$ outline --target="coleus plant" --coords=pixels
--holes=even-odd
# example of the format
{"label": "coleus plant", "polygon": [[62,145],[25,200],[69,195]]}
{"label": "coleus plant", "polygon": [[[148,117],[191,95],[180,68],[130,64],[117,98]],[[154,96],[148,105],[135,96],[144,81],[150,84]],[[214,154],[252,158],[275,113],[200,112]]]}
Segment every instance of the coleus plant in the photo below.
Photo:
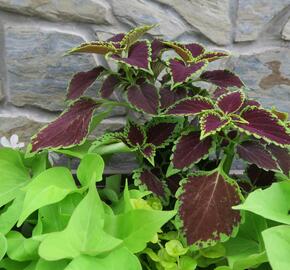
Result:
{"label": "coleus plant", "polygon": [[[240,226],[246,226],[243,207],[233,209],[234,206],[241,205],[250,192],[260,186],[267,187],[276,181],[289,179],[290,161],[289,149],[290,141],[288,115],[274,109],[270,110],[263,108],[260,103],[247,97],[245,92],[250,91],[236,74],[228,70],[207,70],[211,62],[228,56],[228,52],[208,51],[201,44],[193,43],[186,44],[158,39],[140,39],[154,25],[135,28],[127,33],[120,33],[105,41],[88,42],[70,50],[67,54],[84,53],[102,54],[111,64],[117,64],[111,68],[101,66],[75,74],[68,86],[67,92],[68,108],[54,121],[42,129],[33,137],[29,150],[31,154],[49,149],[82,158],[84,151],[106,155],[118,152],[130,152],[136,155],[139,166],[132,174],[136,186],[143,190],[149,190],[162,201],[166,209],[176,208],[178,212],[176,218],[172,223],[178,232],[178,239],[193,252],[217,246],[221,243],[231,243],[230,238],[236,236]],[[128,118],[126,127],[118,132],[108,133],[94,140],[87,140],[88,136],[101,120],[108,116],[114,106],[123,106],[135,112],[134,117]],[[230,173],[234,160],[245,160],[244,172],[242,176],[235,177]],[[86,91],[99,79],[102,83],[94,98],[86,96]],[[170,269],[156,261],[156,269]],[[254,261],[246,266],[251,267],[263,262]],[[267,175],[267,181],[260,180]]]}

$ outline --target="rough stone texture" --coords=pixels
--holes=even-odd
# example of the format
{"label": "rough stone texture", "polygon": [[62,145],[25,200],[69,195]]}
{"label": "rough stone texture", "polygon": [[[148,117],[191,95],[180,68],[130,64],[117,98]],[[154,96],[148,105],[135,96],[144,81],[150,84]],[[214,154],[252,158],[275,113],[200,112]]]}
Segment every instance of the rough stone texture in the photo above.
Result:
{"label": "rough stone texture", "polygon": [[5,26],[5,43],[7,68],[11,102],[17,106],[30,105],[38,106],[45,109],[52,110],[61,110],[64,106],[64,99],[68,82],[74,73],[80,71],[89,69],[95,66],[96,64],[92,56],[84,55],[78,55],[63,57],[62,56],[68,49],[77,45],[84,41],[80,36],[56,31],[51,31],[36,27],[10,26]]}
{"label": "rough stone texture", "polygon": [[235,39],[237,41],[251,41],[257,39],[263,30],[266,29],[270,22],[276,17],[281,16],[283,10],[289,8],[290,4],[290,0],[239,0],[237,18],[237,27]]}
{"label": "rough stone texture", "polygon": [[229,65],[241,78],[250,89],[248,95],[253,98],[257,98],[263,105],[269,108],[275,106],[281,110],[290,112],[290,62],[286,55],[290,55],[290,48],[281,48],[279,49],[267,50],[261,53],[247,55],[243,55],[234,58],[229,61]]}
{"label": "rough stone texture", "polygon": [[[226,59],[212,63],[210,69],[222,68],[226,67],[235,71],[249,88],[249,96],[260,100],[263,105],[270,108],[274,105],[280,110],[290,111],[290,64],[289,60],[290,50],[290,0],[122,0],[0,0],[0,136],[16,133],[26,142],[41,125],[53,116],[57,115],[64,106],[65,91],[70,78],[76,72],[90,69],[97,64],[108,65],[103,57],[88,55],[61,56],[66,50],[86,40],[105,39],[115,33],[124,32],[137,25],[159,23],[158,27],[149,31],[152,36],[162,36],[166,39],[176,39],[181,42],[199,42],[205,44],[208,48],[221,50],[225,49],[233,52],[233,56],[228,60]],[[99,135],[107,129],[116,130],[124,126],[126,109],[117,107],[109,118],[101,124],[95,134]],[[130,170],[130,160],[123,166],[121,161],[126,157],[119,157],[112,163],[113,171]],[[94,94],[101,84],[97,84],[87,93]],[[30,119],[40,119],[35,121]]]}
{"label": "rough stone texture", "polygon": [[185,31],[190,30],[182,20],[178,17],[173,15],[171,11],[163,8],[157,8],[157,5],[149,1],[144,1],[138,0],[134,1],[122,0],[112,0],[113,10],[114,15],[122,22],[131,26],[135,26],[145,24],[154,24],[158,23],[159,27],[150,31],[154,35],[160,36],[162,35],[166,38],[173,39],[185,32]]}
{"label": "rough stone texture", "polygon": [[110,7],[105,1],[99,0],[0,0],[0,8],[7,9],[7,10],[29,15],[34,15],[51,20],[74,20],[84,22],[94,23],[101,24],[106,24],[110,22]]}
{"label": "rough stone texture", "polygon": [[162,3],[168,5],[176,10],[180,15],[183,18],[194,28],[195,28],[208,38],[217,44],[221,45],[225,45],[230,43],[231,39],[231,29],[232,27],[229,15],[230,13],[230,0],[156,0]]}
{"label": "rough stone texture", "polygon": [[290,18],[285,25],[282,32],[282,38],[285,40],[289,41],[290,39]]}
{"label": "rough stone texture", "polygon": [[25,142],[26,145],[30,140],[30,137],[38,130],[44,125],[47,123],[43,123],[32,120],[26,117],[18,116],[19,117],[0,116],[0,137],[5,136],[9,138],[11,135],[16,134],[19,136],[21,142]]}
{"label": "rough stone texture", "polygon": [[0,102],[4,97],[3,88],[1,78],[0,81]]}

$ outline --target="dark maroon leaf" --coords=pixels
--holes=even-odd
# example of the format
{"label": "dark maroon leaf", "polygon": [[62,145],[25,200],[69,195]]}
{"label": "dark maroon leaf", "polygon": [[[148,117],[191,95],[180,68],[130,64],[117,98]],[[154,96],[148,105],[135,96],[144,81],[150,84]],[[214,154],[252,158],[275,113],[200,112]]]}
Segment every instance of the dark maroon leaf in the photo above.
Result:
{"label": "dark maroon leaf", "polygon": [[204,47],[202,45],[195,43],[191,43],[189,44],[184,44],[183,46],[190,51],[193,58],[195,58],[201,55],[204,51]]}
{"label": "dark maroon leaf", "polygon": [[177,193],[176,192],[180,186],[179,184],[180,180],[181,182],[182,176],[183,175],[177,174],[171,176],[166,179],[167,185],[173,196]]}
{"label": "dark maroon leaf", "polygon": [[176,83],[180,83],[184,82],[188,80],[204,68],[206,64],[206,62],[201,61],[196,63],[186,64],[184,62],[177,59],[172,59],[169,61],[169,65],[173,80]]}
{"label": "dark maroon leaf", "polygon": [[161,88],[159,93],[160,95],[160,101],[161,109],[165,109],[172,105],[179,100],[180,100],[186,97],[187,96],[187,92],[184,88],[178,87],[171,91],[169,87],[164,87],[162,88]]}
{"label": "dark maroon leaf", "polygon": [[199,60],[207,60],[208,62],[212,62],[216,60],[220,59],[224,57],[228,57],[229,55],[227,53],[221,52],[209,52],[202,54],[199,58]]}
{"label": "dark maroon leaf", "polygon": [[270,145],[267,145],[267,148],[275,158],[279,166],[282,170],[285,175],[288,176],[290,171],[290,153],[288,149],[286,148],[282,148],[278,146],[272,144],[268,144]]}
{"label": "dark maroon leaf", "polygon": [[257,187],[265,187],[269,186],[273,183],[275,182],[275,173],[272,171],[266,171],[258,167],[254,164],[252,164],[247,168],[246,172],[252,184]]}
{"label": "dark maroon leaf", "polygon": [[178,125],[176,120],[172,119],[162,118],[164,119],[159,119],[154,122],[154,120],[147,128],[147,132],[146,130],[147,138],[147,142],[152,144],[156,147],[161,147],[166,146],[169,142],[173,140],[176,134],[176,129],[180,125]]}
{"label": "dark maroon leaf", "polygon": [[161,55],[162,53],[167,47],[162,41],[158,39],[154,39],[151,43],[152,55],[152,61],[156,61]]}
{"label": "dark maroon leaf", "polygon": [[177,102],[177,103],[168,108],[165,113],[167,114],[174,115],[192,115],[197,114],[203,111],[213,109],[214,107],[210,99],[200,96],[193,96],[195,97],[185,99]]}
{"label": "dark maroon leaf", "polygon": [[233,113],[239,110],[243,104],[245,97],[245,95],[240,91],[234,91],[236,92],[231,92],[223,95],[218,98],[217,102],[217,106],[225,113]]}
{"label": "dark maroon leaf", "polygon": [[211,134],[215,133],[220,130],[226,125],[227,125],[228,121],[227,119],[223,119],[217,112],[213,111],[214,112],[209,112],[201,116],[200,120],[201,132],[201,137],[203,138]]}
{"label": "dark maroon leaf", "polygon": [[241,117],[249,123],[236,122],[235,125],[239,127],[241,131],[247,132],[259,138],[262,138],[269,142],[272,142],[281,145],[290,145],[290,136],[287,132],[284,126],[279,123],[279,120],[268,111],[260,108],[254,107],[248,107],[242,112]]}
{"label": "dark maroon leaf", "polygon": [[286,122],[288,119],[288,113],[279,111],[275,109],[275,107],[271,109],[271,113],[277,116],[282,122]]}
{"label": "dark maroon leaf", "polygon": [[141,150],[140,148],[142,155],[143,153],[143,155],[150,163],[150,164],[154,165],[154,160],[156,153],[156,147],[152,144],[145,144],[142,148]]}
{"label": "dark maroon leaf", "polygon": [[239,211],[233,210],[232,206],[237,205],[241,203],[241,195],[238,187],[234,180],[230,179],[216,171],[213,172],[197,174],[189,177],[187,181],[182,186],[182,192],[179,197],[180,202],[179,211],[179,215],[182,222],[182,228],[186,238],[188,245],[193,245],[198,248],[203,248],[214,245],[219,241],[226,241],[225,236],[229,237],[233,235],[236,228],[242,220]]}
{"label": "dark maroon leaf", "polygon": [[271,154],[266,148],[265,146],[257,141],[245,141],[243,142],[237,146],[237,152],[240,158],[244,159],[246,161],[251,164],[254,164],[261,168],[268,170],[276,170],[278,169],[276,161],[273,158]]}
{"label": "dark maroon leaf", "polygon": [[142,146],[146,140],[145,133],[141,126],[137,125],[137,124],[130,121],[129,122],[125,130],[125,132],[127,139],[128,143],[133,146],[138,146],[136,145]]}
{"label": "dark maroon leaf", "polygon": [[216,99],[217,99],[221,96],[230,92],[229,91],[227,88],[221,87],[217,87],[213,93],[213,98]]}
{"label": "dark maroon leaf", "polygon": [[106,40],[109,42],[121,42],[125,35],[124,33],[120,33],[118,34],[114,35],[110,38]]}
{"label": "dark maroon leaf", "polygon": [[261,105],[260,103],[254,100],[248,99],[246,99],[243,104],[241,108],[240,107],[240,111],[241,111],[248,106],[253,106],[260,107]]}
{"label": "dark maroon leaf", "polygon": [[67,92],[67,98],[73,100],[77,99],[82,96],[87,89],[92,85],[105,69],[104,67],[100,66],[97,67],[92,69],[92,70],[84,72],[80,72],[74,75],[72,79],[69,84]]}
{"label": "dark maroon leaf", "polygon": [[190,167],[195,163],[204,158],[209,154],[210,149],[212,145],[212,138],[208,137],[203,140],[200,140],[200,132],[193,131],[187,134],[181,135],[177,142],[173,153],[173,157],[172,161],[174,168],[181,169],[185,168]]}
{"label": "dark maroon leaf", "polygon": [[128,100],[133,106],[142,111],[149,114],[157,114],[159,105],[158,99],[159,100],[158,92],[155,86],[146,82],[145,82],[139,85],[133,85],[128,88],[128,90],[127,94]]}
{"label": "dark maroon leaf", "polygon": [[166,189],[165,183],[161,180],[154,174],[148,169],[143,169],[139,172],[136,172],[138,173],[134,175],[136,185],[145,185],[148,190],[152,192],[159,197],[164,198],[165,198],[167,194]]}
{"label": "dark maroon leaf", "polygon": [[102,98],[106,98],[110,97],[116,87],[120,82],[120,80],[117,75],[111,74],[105,79],[102,86],[100,90],[100,93]]}
{"label": "dark maroon leaf", "polygon": [[150,61],[149,61],[151,56],[150,49],[150,45],[151,44],[146,41],[138,41],[131,46],[129,50],[128,57],[121,57],[120,55],[114,54],[111,55],[111,58],[118,61],[129,65],[139,69],[149,70],[150,66]]}
{"label": "dark maroon leaf", "polygon": [[70,147],[76,145],[81,144],[88,134],[89,130],[89,127],[94,110],[99,106],[96,102],[90,99],[81,99],[72,104],[68,109],[68,110],[63,113],[55,120],[47,126],[45,127],[37,134],[32,139],[32,152],[38,151],[42,149],[49,148],[61,148]]}
{"label": "dark maroon leaf", "polygon": [[243,83],[238,76],[231,72],[227,70],[214,70],[212,71],[207,71],[202,74],[201,74],[200,78],[205,81],[209,82],[221,87],[232,87],[236,86],[237,87],[241,87],[244,85]]}

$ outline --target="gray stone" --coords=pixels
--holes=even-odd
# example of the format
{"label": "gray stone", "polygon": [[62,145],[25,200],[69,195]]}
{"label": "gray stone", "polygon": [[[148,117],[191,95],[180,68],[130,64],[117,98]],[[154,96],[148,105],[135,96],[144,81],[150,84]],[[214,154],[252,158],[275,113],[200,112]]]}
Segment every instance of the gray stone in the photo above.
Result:
{"label": "gray stone", "polygon": [[290,18],[287,23],[285,25],[282,32],[282,39],[286,40],[290,40]]}
{"label": "gray stone", "polygon": [[3,87],[2,81],[0,79],[0,101],[4,98]]}
{"label": "gray stone", "polygon": [[73,20],[77,21],[93,23],[102,24],[107,24],[111,20],[110,9],[109,5],[106,1],[98,0],[15,0],[0,0],[0,8],[15,12],[18,12],[23,14],[39,16],[53,21],[58,20]]}
{"label": "gray stone", "polygon": [[290,48],[276,48],[278,49],[267,50],[260,53],[248,55],[243,55],[233,58],[229,61],[228,66],[236,72],[250,89],[247,94],[252,98],[256,99],[262,103],[265,107],[270,108],[273,106],[282,111],[290,112],[290,63],[286,55],[290,55]]}
{"label": "gray stone", "polygon": [[281,16],[281,12],[290,5],[290,0],[239,0],[237,18],[237,28],[235,38],[236,41],[249,41],[256,40],[263,31],[274,18]]}
{"label": "gray stone", "polygon": [[139,1],[117,0],[112,0],[113,13],[120,21],[133,27],[142,25],[147,24],[160,24],[149,32],[157,36],[162,36],[167,39],[173,39],[185,32],[185,31],[190,30],[183,21],[174,15],[171,11],[161,7],[157,4],[150,1]]}
{"label": "gray stone", "polygon": [[230,17],[230,0],[188,0],[157,0],[157,1],[168,5],[176,10],[180,15],[184,19],[194,28],[198,30],[209,39],[217,44],[221,45],[225,45],[231,43],[231,35],[232,27]]}
{"label": "gray stone", "polygon": [[114,118],[109,118],[104,120],[99,124],[91,135],[89,135],[89,138],[93,139],[104,134],[105,132],[116,131],[122,128],[126,125],[126,121],[125,118],[119,117],[112,117]]}
{"label": "gray stone", "polygon": [[16,117],[0,116],[0,137],[5,136],[9,138],[12,136],[10,135],[17,134],[19,137],[19,141],[21,142],[25,142],[26,146],[30,141],[30,138],[44,125],[47,123],[43,123],[32,120],[26,117],[18,116]]}
{"label": "gray stone", "polygon": [[61,110],[64,106],[64,100],[67,85],[73,74],[80,71],[88,70],[96,65],[93,56],[89,55],[74,55],[63,57],[65,51],[85,41],[81,37],[76,35],[34,27],[20,26],[5,26],[5,43],[8,83],[10,91],[10,101],[17,106],[30,105],[36,106],[53,111],[54,110]]}

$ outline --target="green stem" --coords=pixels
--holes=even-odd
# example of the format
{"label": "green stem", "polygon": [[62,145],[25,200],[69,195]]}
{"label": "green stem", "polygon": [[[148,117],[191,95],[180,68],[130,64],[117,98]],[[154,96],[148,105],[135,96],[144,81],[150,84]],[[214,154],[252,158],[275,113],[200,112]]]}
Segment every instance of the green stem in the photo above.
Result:
{"label": "green stem", "polygon": [[126,146],[123,142],[118,142],[120,143],[116,143],[107,145],[101,145],[92,151],[100,155],[103,155],[117,153],[123,153],[132,152],[132,150]]}
{"label": "green stem", "polygon": [[232,141],[226,150],[225,153],[225,158],[223,162],[223,171],[227,174],[229,173],[231,168],[232,164],[235,154],[235,145]]}

